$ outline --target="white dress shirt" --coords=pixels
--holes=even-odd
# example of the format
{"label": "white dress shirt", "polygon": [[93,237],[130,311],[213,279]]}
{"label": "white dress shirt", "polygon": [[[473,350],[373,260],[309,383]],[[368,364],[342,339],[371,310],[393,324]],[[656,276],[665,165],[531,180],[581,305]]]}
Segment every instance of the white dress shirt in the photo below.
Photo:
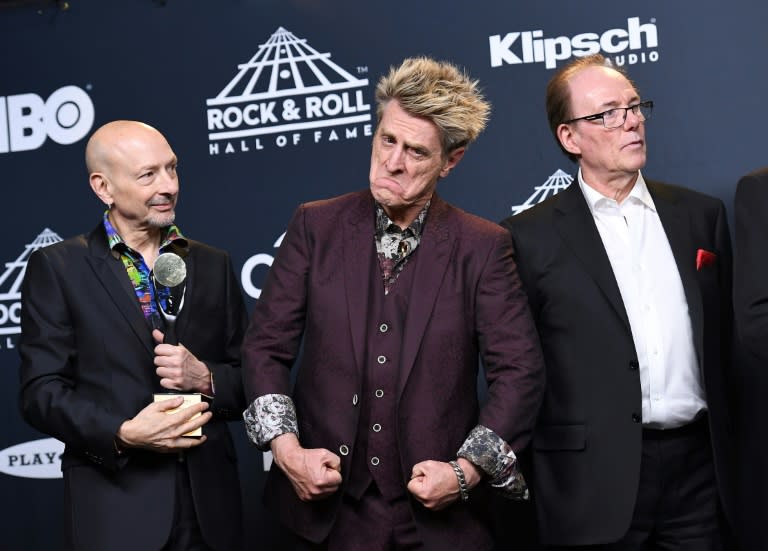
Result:
{"label": "white dress shirt", "polygon": [[689,311],[683,287],[673,254],[650,193],[640,172],[631,193],[620,203],[601,194],[585,182],[579,169],[578,181],[592,214],[614,273],[629,320],[638,358],[642,397],[642,425],[652,428],[675,428],[688,423],[707,407],[694,345]]}

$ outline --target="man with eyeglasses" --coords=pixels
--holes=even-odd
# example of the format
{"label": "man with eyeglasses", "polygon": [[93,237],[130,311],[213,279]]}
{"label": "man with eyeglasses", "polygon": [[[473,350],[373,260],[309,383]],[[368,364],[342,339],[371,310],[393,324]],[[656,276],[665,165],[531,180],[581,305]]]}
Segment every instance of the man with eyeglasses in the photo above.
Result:
{"label": "man with eyeglasses", "polygon": [[532,441],[532,495],[536,504],[541,542],[549,548],[732,550],[727,521],[732,505],[730,463],[732,447],[726,396],[732,322],[730,241],[723,202],[698,192],[644,178],[641,171],[646,161],[645,127],[654,104],[643,100],[628,77],[599,54],[577,59],[555,74],[547,86],[546,106],[551,129],[564,153],[579,165],[577,182],[556,196],[502,223],[513,235],[517,262],[544,350],[547,387]]}

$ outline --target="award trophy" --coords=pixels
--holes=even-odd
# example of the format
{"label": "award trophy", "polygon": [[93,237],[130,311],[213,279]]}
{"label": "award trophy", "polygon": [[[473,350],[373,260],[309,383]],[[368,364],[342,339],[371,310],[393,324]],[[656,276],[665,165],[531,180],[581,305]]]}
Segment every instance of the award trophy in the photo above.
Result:
{"label": "award trophy", "polygon": [[[175,328],[175,322],[183,306],[186,284],[186,265],[183,259],[175,253],[162,253],[156,260],[152,274],[157,307],[165,321],[165,332],[164,343],[174,345],[178,344]],[[164,307],[159,298],[157,291],[160,285],[170,290]]]}
{"label": "award trophy", "polygon": [[[176,254],[171,252],[159,255],[155,262],[152,274],[152,280],[155,290],[155,298],[158,309],[165,321],[164,344],[178,345],[175,327],[176,320],[183,306],[186,287],[186,265],[183,259]],[[202,398],[200,393],[185,393],[178,391],[170,391],[166,393],[157,393],[153,395],[155,402],[183,395],[184,401],[180,407],[167,411],[172,413],[200,402]],[[164,306],[160,301],[157,290],[160,285],[170,290]],[[197,437],[202,436],[202,427],[183,435],[190,437]]]}

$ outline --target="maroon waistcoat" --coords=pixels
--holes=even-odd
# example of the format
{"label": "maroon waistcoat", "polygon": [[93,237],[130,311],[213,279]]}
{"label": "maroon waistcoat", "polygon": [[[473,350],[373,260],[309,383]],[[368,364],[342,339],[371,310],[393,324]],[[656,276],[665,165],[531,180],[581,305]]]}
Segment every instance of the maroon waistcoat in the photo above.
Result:
{"label": "maroon waistcoat", "polygon": [[390,499],[406,493],[406,482],[400,460],[397,433],[397,399],[396,392],[400,367],[400,351],[403,340],[404,326],[416,263],[419,255],[417,248],[409,257],[407,263],[385,296],[382,274],[375,254],[370,272],[369,310],[362,395],[358,397],[358,405],[361,409],[355,444],[352,454],[352,464],[347,493],[359,499],[373,480],[384,497]]}

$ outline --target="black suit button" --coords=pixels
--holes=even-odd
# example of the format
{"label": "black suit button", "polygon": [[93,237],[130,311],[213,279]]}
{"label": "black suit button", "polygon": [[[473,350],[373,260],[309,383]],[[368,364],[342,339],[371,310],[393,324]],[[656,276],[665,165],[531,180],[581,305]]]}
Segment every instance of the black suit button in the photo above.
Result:
{"label": "black suit button", "polygon": [[640,423],[642,419],[641,420],[641,415],[633,412],[632,417],[633,422],[638,423]]}
{"label": "black suit button", "polygon": [[629,362],[629,366],[631,370],[637,370],[639,367],[639,362],[636,360],[632,360]]}

